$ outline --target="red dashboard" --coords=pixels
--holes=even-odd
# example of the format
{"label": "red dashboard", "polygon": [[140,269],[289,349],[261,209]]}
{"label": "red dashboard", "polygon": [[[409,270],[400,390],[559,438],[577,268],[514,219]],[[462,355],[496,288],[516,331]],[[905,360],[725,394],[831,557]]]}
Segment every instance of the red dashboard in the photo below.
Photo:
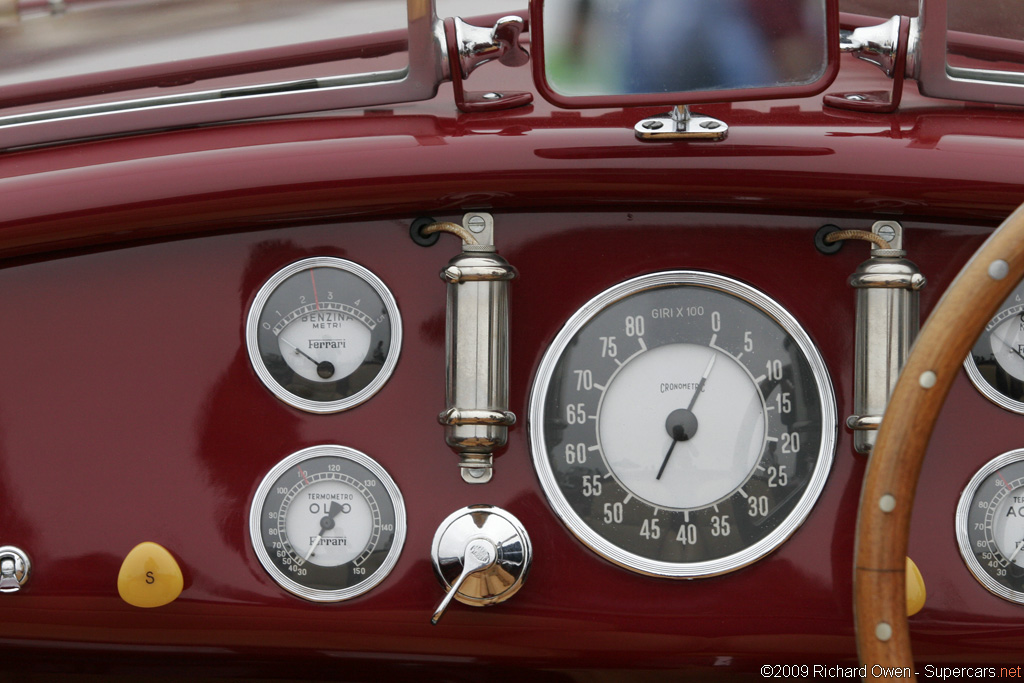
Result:
{"label": "red dashboard", "polygon": [[[814,236],[823,225],[865,230],[882,218],[901,222],[908,256],[929,279],[921,294],[922,320],[971,254],[1024,197],[1024,136],[1019,109],[933,100],[907,93],[897,114],[858,113],[825,107],[819,98],[700,107],[731,126],[724,142],[651,144],[634,139],[635,110],[561,111],[543,102],[495,113],[459,114],[445,85],[435,99],[419,104],[215,126],[11,152],[0,155],[0,318],[6,322],[0,373],[0,544],[20,547],[32,558],[32,577],[18,593],[0,595],[0,672],[135,675],[147,672],[257,677],[444,678],[539,676],[539,680],[582,679],[600,672],[655,677],[664,671],[758,676],[762,664],[856,665],[851,601],[854,527],[865,460],[842,421],[853,412],[855,292],[846,281],[869,252],[856,241],[832,256],[817,250]],[[820,351],[834,388],[839,424],[833,463],[819,500],[790,539],[762,560],[720,576],[677,581],[632,573],[601,558],[573,536],[548,504],[531,457],[528,403],[541,358],[570,315],[606,288],[640,275],[682,269],[725,275],[767,293],[793,315]],[[282,590],[259,564],[248,532],[250,505],[264,475],[288,454],[319,444],[339,444],[367,453],[389,473],[404,497],[408,533],[394,569],[372,591],[337,604],[311,603]],[[404,333],[395,372],[377,394],[350,410],[321,416],[289,407],[261,385],[246,353],[245,319],[260,287],[283,266],[318,255],[350,260],[377,275],[396,299]],[[958,497],[973,473],[998,454],[1021,446],[1021,417],[987,402],[963,373],[956,381],[932,442],[918,491],[909,550],[929,591],[924,609],[909,620],[917,659],[935,665],[1011,665],[1020,661],[1021,607],[988,593],[963,566],[953,526]],[[459,221],[466,210],[492,214],[498,252],[519,271],[510,288],[510,410],[518,416],[487,485],[466,485],[436,417],[445,407],[445,285],[437,275],[459,248],[450,237],[424,248],[409,237],[416,218]],[[532,539],[534,560],[523,588],[509,602],[481,609],[455,603],[436,627],[429,616],[445,594],[430,564],[431,539],[442,520],[460,507],[483,503],[501,507],[519,518]],[[185,586],[176,601],[155,609],[134,608],[118,597],[118,570],[129,551],[143,540],[162,544],[180,564]],[[845,57],[834,90],[887,86],[878,71]],[[527,70],[505,70],[502,85],[529,91]]]}

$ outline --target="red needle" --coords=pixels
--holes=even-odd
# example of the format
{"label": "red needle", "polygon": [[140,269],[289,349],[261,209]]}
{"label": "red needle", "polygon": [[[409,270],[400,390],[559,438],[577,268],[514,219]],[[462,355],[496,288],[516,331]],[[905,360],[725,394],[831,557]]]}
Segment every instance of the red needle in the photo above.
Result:
{"label": "red needle", "polygon": [[314,272],[312,268],[309,272],[310,272],[311,279],[314,295],[317,310],[320,310],[318,297],[316,289]]}
{"label": "red needle", "polygon": [[301,467],[297,469],[300,475],[305,481],[307,485],[310,484],[305,471],[303,471]]}

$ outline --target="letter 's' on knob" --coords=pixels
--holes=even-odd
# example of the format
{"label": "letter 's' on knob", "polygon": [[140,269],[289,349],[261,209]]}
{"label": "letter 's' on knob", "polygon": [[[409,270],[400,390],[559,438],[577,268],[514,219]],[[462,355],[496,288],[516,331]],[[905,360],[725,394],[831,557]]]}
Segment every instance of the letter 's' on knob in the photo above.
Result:
{"label": "letter 's' on knob", "polygon": [[474,505],[457,511],[444,520],[435,534],[431,552],[434,569],[440,581],[448,592],[432,616],[431,622],[436,625],[453,599],[470,606],[485,606],[503,602],[513,596],[522,586],[532,561],[532,549],[529,537],[519,520],[503,509],[487,505]]}

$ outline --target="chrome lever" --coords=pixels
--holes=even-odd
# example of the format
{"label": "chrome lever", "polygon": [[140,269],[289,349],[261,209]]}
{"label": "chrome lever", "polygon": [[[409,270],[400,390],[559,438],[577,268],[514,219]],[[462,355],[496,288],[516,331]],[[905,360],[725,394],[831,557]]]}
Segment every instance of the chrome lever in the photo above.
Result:
{"label": "chrome lever", "polygon": [[443,615],[452,600],[461,588],[464,582],[473,574],[493,566],[497,558],[497,549],[492,542],[483,539],[473,539],[466,546],[463,558],[463,570],[431,617],[431,623],[436,625]]}
{"label": "chrome lever", "polygon": [[506,511],[490,505],[475,505],[458,510],[443,521],[436,531],[431,550],[431,558],[436,575],[448,592],[432,616],[431,623],[436,625],[453,599],[470,606],[481,607],[505,602],[518,592],[524,582],[532,562],[532,547],[528,534],[518,519]]}

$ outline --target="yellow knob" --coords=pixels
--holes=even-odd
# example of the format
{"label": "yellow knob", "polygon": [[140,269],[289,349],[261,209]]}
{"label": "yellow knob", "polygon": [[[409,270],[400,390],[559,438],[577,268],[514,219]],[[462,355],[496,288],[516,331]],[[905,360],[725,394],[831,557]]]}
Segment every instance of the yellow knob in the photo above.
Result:
{"label": "yellow knob", "polygon": [[908,556],[906,559],[906,587],[907,617],[912,616],[919,612],[924,606],[926,598],[926,590],[923,578],[918,567]]}
{"label": "yellow knob", "polygon": [[124,601],[136,607],[150,608],[165,605],[175,600],[182,592],[184,581],[179,565],[169,551],[158,544],[151,542],[143,542],[132,549],[125,558],[118,576],[118,591]]}

